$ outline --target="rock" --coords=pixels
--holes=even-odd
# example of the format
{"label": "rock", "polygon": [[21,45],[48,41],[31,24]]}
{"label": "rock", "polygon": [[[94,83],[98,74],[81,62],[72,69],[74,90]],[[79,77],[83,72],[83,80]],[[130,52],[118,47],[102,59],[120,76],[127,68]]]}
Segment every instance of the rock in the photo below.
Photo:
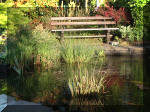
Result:
{"label": "rock", "polygon": [[118,46],[119,44],[119,42],[112,42],[108,43],[111,44],[113,46]]}

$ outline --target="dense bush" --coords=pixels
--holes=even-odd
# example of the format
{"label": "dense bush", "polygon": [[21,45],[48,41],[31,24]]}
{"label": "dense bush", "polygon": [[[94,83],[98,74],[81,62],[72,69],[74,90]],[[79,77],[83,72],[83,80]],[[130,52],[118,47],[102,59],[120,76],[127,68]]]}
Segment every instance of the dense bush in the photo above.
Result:
{"label": "dense bush", "polygon": [[126,15],[127,15],[124,8],[119,8],[121,9],[117,10],[112,6],[109,6],[109,5],[105,7],[101,7],[97,10],[97,14],[99,14],[107,17],[111,17],[118,23],[123,22],[127,22],[127,18]]}
{"label": "dense bush", "polygon": [[134,30],[136,31],[136,40],[142,40],[143,38],[143,7],[147,4],[149,0],[131,0],[133,1],[129,1],[128,3],[131,9],[132,19],[133,17],[134,23],[134,28],[135,26]]}
{"label": "dense bush", "polygon": [[0,3],[0,29],[5,29],[7,26],[7,7],[4,3]]}
{"label": "dense bush", "polygon": [[150,13],[150,7],[149,9],[150,2],[144,7],[143,12],[143,18],[144,32],[144,40],[147,41],[145,40],[150,40],[150,37],[149,39],[150,36],[150,32],[149,34],[150,28],[150,16],[149,11]]}
{"label": "dense bush", "polygon": [[134,20],[134,30],[136,31],[136,35],[134,36],[136,36],[136,40],[142,40],[143,38],[143,8],[139,7],[135,7],[137,8],[133,8],[132,11],[132,17]]}
{"label": "dense bush", "polygon": [[134,29],[135,28],[131,28],[131,26],[121,26],[119,30],[120,30],[121,34],[123,39],[130,41],[134,41],[136,39]]}
{"label": "dense bush", "polygon": [[7,23],[7,27],[8,35],[15,35],[15,33],[18,29],[20,25],[24,25],[30,22],[31,19],[27,17],[29,16],[25,15],[27,14],[25,13],[29,11],[29,8],[8,8],[7,11],[7,20],[8,18]]}

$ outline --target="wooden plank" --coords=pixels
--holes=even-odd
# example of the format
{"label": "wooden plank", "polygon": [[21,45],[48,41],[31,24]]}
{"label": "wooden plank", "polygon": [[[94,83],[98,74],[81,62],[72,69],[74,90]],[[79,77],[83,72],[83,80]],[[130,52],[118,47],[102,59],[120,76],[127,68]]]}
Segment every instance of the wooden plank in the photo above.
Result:
{"label": "wooden plank", "polygon": [[[64,39],[74,39],[87,38],[102,38],[107,36],[105,35],[96,35],[92,36],[64,36]],[[114,35],[109,35],[111,37]],[[59,39],[61,37],[56,37]]]}
{"label": "wooden plank", "polygon": [[102,37],[106,37],[106,35],[94,35],[92,36],[63,36],[66,38],[97,38]]}
{"label": "wooden plank", "polygon": [[91,17],[51,17],[51,20],[57,20],[55,21],[60,20],[93,20],[106,19],[113,19],[111,17],[97,16],[93,16]]}
{"label": "wooden plank", "polygon": [[60,26],[65,25],[104,25],[108,24],[106,25],[111,24],[116,24],[116,22],[114,21],[95,21],[91,22],[51,22],[52,27],[53,26],[56,25]]}
{"label": "wooden plank", "polygon": [[59,31],[100,31],[113,30],[119,30],[119,28],[90,28],[84,29],[86,28],[82,29],[62,29],[50,30],[52,31],[56,31],[54,32]]}

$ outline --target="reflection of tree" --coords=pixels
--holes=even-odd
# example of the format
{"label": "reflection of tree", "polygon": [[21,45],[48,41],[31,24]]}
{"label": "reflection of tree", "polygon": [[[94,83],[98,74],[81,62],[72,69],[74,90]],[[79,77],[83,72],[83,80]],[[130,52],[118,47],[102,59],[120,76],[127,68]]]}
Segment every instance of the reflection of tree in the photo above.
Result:
{"label": "reflection of tree", "polygon": [[[28,100],[32,100],[36,102],[40,102],[40,101],[44,103],[47,102],[56,103],[56,100],[60,94],[61,89],[59,88],[63,85],[64,81],[63,74],[61,78],[60,74],[55,74],[51,71],[43,71],[39,73],[37,72],[33,73],[33,75],[26,76],[20,75],[19,76],[11,75],[9,76],[7,81],[8,83],[8,94],[9,92],[11,96],[11,93],[15,92],[15,93],[19,98]],[[27,75],[29,74],[24,74]]]}
{"label": "reflection of tree", "polygon": [[11,93],[15,92],[15,94],[19,97],[23,99],[30,100],[36,96],[37,94],[38,83],[37,79],[38,77],[33,78],[31,77],[26,77],[22,75],[16,75],[11,73],[11,77],[10,75],[7,80],[8,90],[8,94],[9,92],[11,96]]}
{"label": "reflection of tree", "polygon": [[5,93],[6,95],[7,91],[7,85],[6,80],[2,79],[0,79],[0,94],[4,94]]}

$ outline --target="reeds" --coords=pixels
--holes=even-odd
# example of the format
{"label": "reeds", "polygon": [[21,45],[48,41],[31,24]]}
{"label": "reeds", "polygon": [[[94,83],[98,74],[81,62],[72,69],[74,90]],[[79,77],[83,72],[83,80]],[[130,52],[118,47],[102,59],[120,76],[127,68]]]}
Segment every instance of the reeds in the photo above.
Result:
{"label": "reeds", "polygon": [[98,57],[105,57],[104,49],[103,51],[102,49],[98,51]]}
{"label": "reeds", "polygon": [[82,63],[90,61],[93,57],[95,53],[95,49],[94,47],[90,47],[84,43],[77,43],[73,41],[68,41],[63,45],[62,45],[60,49],[61,55],[65,62],[68,63]]}
{"label": "reeds", "polygon": [[87,70],[81,71],[80,69],[79,72],[78,72],[74,74],[73,73],[73,78],[69,79],[68,83],[72,96],[85,95],[89,95],[95,93],[102,93],[104,92],[105,84],[105,76],[101,74],[96,75],[94,72],[90,74]]}
{"label": "reeds", "polygon": [[32,58],[33,49],[33,45],[31,37],[32,37],[32,33],[30,29],[26,27],[21,28],[18,32],[17,32],[15,37],[9,37],[7,41],[7,50],[8,48],[7,57],[7,61],[10,65],[15,66],[16,66],[16,62],[17,62],[17,66],[19,66],[21,68],[28,67],[30,62],[31,62]]}

